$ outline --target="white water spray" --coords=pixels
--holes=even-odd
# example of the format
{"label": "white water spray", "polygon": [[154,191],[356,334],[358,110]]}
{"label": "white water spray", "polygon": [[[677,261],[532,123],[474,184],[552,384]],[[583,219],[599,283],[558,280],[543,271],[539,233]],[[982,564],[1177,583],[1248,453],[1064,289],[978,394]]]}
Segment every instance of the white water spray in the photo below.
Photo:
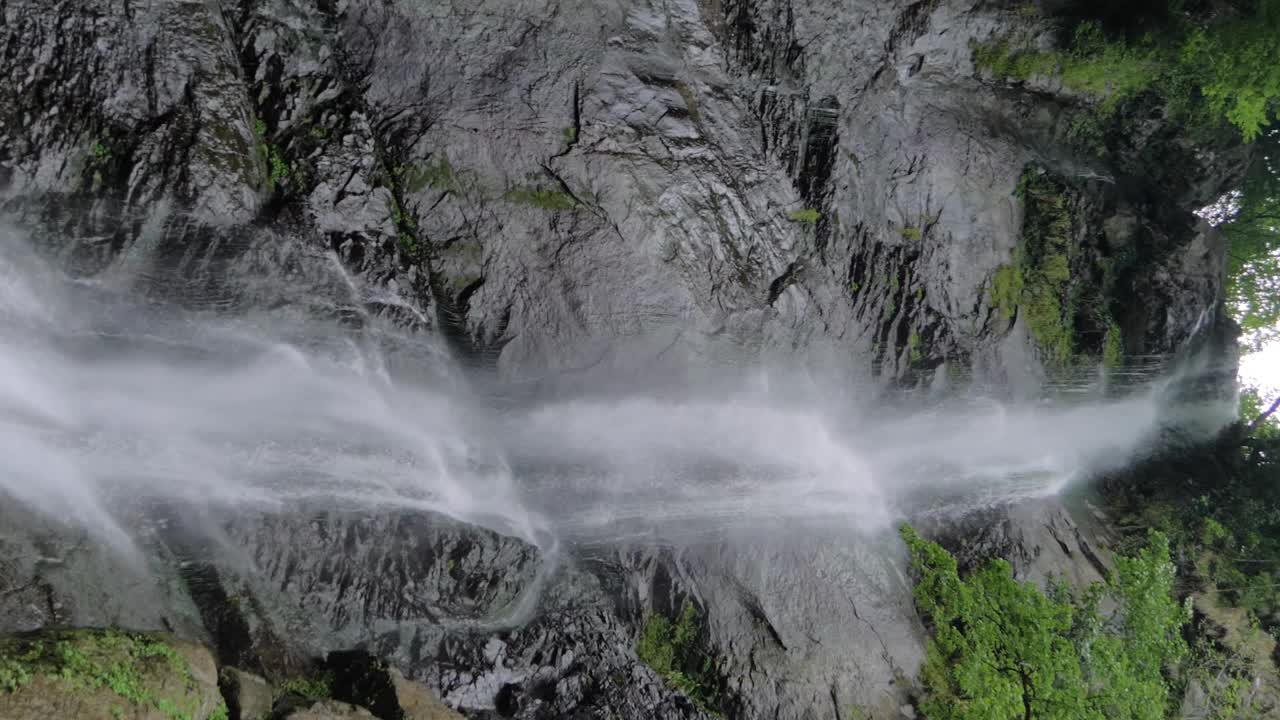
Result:
{"label": "white water spray", "polygon": [[[147,500],[284,511],[299,505],[430,510],[525,538],[546,548],[557,542],[609,542],[639,538],[674,540],[729,528],[819,522],[881,530],[909,509],[953,509],[1055,492],[1067,482],[1124,463],[1153,440],[1162,412],[1159,385],[1121,400],[1056,407],[1007,407],[991,401],[950,402],[918,414],[895,413],[884,407],[820,407],[761,385],[739,390],[604,394],[570,400],[551,398],[501,411],[467,393],[438,350],[416,339],[418,372],[390,372],[385,361],[387,333],[371,317],[362,329],[251,308],[234,316],[142,302],[123,289],[69,280],[35,257],[12,231],[0,236],[0,492],[52,516],[72,519],[122,548],[130,542],[119,511]],[[360,292],[329,254],[312,252],[315,267],[337,275],[330,284],[349,296]]]}

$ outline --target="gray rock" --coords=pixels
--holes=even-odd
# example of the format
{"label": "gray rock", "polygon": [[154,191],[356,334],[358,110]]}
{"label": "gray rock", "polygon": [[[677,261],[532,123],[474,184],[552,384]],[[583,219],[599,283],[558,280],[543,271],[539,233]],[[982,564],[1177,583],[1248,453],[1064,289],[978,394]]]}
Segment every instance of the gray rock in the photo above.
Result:
{"label": "gray rock", "polygon": [[[84,273],[108,273],[193,302],[245,302],[245,287],[227,287],[226,263],[249,247],[293,242],[338,256],[360,282],[352,302],[418,329],[438,328],[456,350],[513,380],[596,369],[781,356],[835,373],[928,385],[943,367],[1032,394],[1045,374],[1024,323],[1006,323],[989,302],[990,279],[1018,245],[1021,211],[1012,191],[1032,161],[1062,180],[1073,210],[1077,276],[1141,238],[1152,253],[1107,291],[1130,354],[1165,353],[1217,322],[1224,243],[1189,212],[1215,198],[1239,175],[1241,152],[1228,147],[1191,148],[1160,123],[1135,124],[1120,146],[1095,159],[1071,144],[1067,129],[1082,100],[1052,83],[1036,82],[1033,93],[983,78],[971,62],[971,43],[1016,30],[1050,39],[1045,21],[988,7],[949,2],[860,2],[838,6],[805,0],[494,2],[451,5],[355,0],[308,5],[291,0],[76,5],[51,14],[44,3],[22,0],[5,5],[0,200]],[[1082,335],[1079,350],[1100,353],[1101,334]],[[788,219],[802,207],[818,211],[816,223]],[[1165,159],[1153,166],[1143,150],[1159,146]]]}
{"label": "gray rock", "polygon": [[[613,612],[613,606],[594,577],[573,567],[547,561],[536,549],[518,540],[428,514],[326,514],[314,516],[238,517],[225,525],[233,549],[222,557],[219,578],[228,592],[255,598],[240,605],[251,626],[271,628],[275,638],[314,656],[358,646],[399,666],[407,676],[438,690],[446,703],[476,717],[491,714],[526,718],[583,717],[609,712],[623,718],[700,716],[691,705],[636,660],[633,648],[633,629]],[[204,557],[217,557],[213,550],[204,549]],[[260,645],[253,652],[272,651]]]}
{"label": "gray rock", "polygon": [[48,627],[116,627],[173,632],[187,640],[203,640],[206,636],[196,609],[185,593],[169,557],[144,557],[133,544],[113,546],[76,524],[59,522],[31,512],[15,499],[0,496],[0,632],[26,632]]}
{"label": "gray rock", "polygon": [[224,667],[219,672],[219,688],[230,712],[230,717],[246,720],[258,720],[269,716],[274,702],[275,691],[262,677],[231,667]]}

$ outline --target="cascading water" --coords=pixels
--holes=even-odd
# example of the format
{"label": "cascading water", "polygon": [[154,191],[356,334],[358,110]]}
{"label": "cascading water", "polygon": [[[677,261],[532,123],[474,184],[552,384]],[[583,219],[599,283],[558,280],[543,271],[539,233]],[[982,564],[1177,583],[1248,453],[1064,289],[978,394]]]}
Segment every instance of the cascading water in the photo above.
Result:
{"label": "cascading water", "polygon": [[[355,325],[334,320],[344,313],[299,312],[296,304],[263,300],[260,293],[243,293],[234,312],[184,308],[144,298],[127,275],[104,274],[105,281],[71,281],[28,250],[18,234],[9,230],[0,244],[0,468],[0,490],[39,511],[83,524],[124,549],[130,544],[120,511],[146,500],[264,509],[319,502],[341,507],[426,509],[523,537],[545,548],[557,542],[608,542],[644,537],[673,540],[733,526],[805,520],[878,531],[909,511],[948,512],[1007,499],[1055,492],[1069,481],[1126,461],[1153,441],[1164,411],[1162,382],[1118,400],[1077,401],[1067,406],[1008,407],[988,400],[950,401],[913,414],[872,406],[838,407],[758,382],[725,389],[541,398],[501,408],[468,389],[437,345],[366,316]],[[361,307],[359,289],[328,253],[298,250],[307,273],[280,273],[266,281],[302,293],[330,293],[333,307]]]}

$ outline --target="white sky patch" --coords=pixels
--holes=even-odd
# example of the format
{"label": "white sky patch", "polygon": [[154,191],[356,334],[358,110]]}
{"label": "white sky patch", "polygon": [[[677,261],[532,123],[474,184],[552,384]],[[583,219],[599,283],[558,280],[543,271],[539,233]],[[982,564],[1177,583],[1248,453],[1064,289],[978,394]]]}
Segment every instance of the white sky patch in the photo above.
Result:
{"label": "white sky patch", "polygon": [[[1238,376],[1241,387],[1249,387],[1257,389],[1264,400],[1270,402],[1280,391],[1280,342],[1270,342],[1259,351],[1241,355]],[[1240,212],[1243,193],[1239,190],[1234,190],[1225,194],[1212,204],[1199,209],[1194,213],[1215,227],[1219,227],[1236,216]]]}
{"label": "white sky patch", "polygon": [[1275,397],[1276,393],[1280,391],[1280,343],[1271,343],[1258,352],[1247,354],[1242,357],[1240,363],[1239,376],[1242,386],[1250,386],[1258,388],[1262,396],[1268,400]]}

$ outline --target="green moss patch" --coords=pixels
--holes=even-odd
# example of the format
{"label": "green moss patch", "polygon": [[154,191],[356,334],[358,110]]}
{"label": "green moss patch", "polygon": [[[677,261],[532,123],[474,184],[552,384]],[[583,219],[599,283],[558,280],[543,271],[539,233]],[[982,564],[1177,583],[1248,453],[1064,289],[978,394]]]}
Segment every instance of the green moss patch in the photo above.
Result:
{"label": "green moss patch", "polygon": [[[40,635],[9,638],[0,641],[0,709],[9,701],[15,705],[4,712],[19,711],[26,706],[18,695],[30,686],[36,695],[48,695],[46,691],[35,689],[36,684],[52,683],[67,699],[67,706],[98,706],[97,697],[105,698],[103,711],[119,718],[134,714],[139,710],[154,711],[171,720],[198,720],[225,717],[225,708],[218,704],[210,708],[208,698],[217,697],[215,689],[203,686],[194,678],[188,660],[166,641],[154,636],[110,630],[77,630],[44,633]],[[45,707],[59,708],[56,699],[42,697],[35,699]]]}
{"label": "green moss patch", "polygon": [[582,207],[578,200],[567,192],[539,187],[519,187],[508,191],[504,196],[505,200],[512,203],[553,211],[573,211]]}
{"label": "green moss patch", "polygon": [[277,696],[281,697],[292,695],[310,701],[328,700],[332,697],[332,677],[324,672],[313,676],[299,676],[288,679],[280,687]]}
{"label": "green moss patch", "polygon": [[1113,319],[1108,325],[1103,344],[1103,362],[1105,367],[1112,369],[1120,367],[1124,360],[1124,346],[1122,333],[1120,327]]}
{"label": "green moss patch", "polygon": [[1273,60],[1280,55],[1280,0],[1262,0],[1239,12],[1221,12],[1210,18],[1194,18],[1175,0],[1171,0],[1157,29],[1139,36],[1109,35],[1096,20],[1077,21],[1072,28],[1072,40],[1065,49],[1045,51],[1033,47],[1034,33],[1008,33],[972,46],[975,67],[1000,79],[1024,81],[1037,76],[1058,77],[1064,86],[1096,97],[1101,115],[1110,115],[1124,99],[1152,92],[1168,110],[1170,118],[1189,127],[1230,123],[1249,142],[1275,121],[1280,111],[1280,64]]}
{"label": "green moss patch", "polygon": [[1021,251],[1015,254],[1013,263],[1002,266],[995,271],[989,291],[991,303],[1008,319],[1021,312],[1037,345],[1053,364],[1063,366],[1071,361],[1074,345],[1072,321],[1073,312],[1068,291],[1071,278],[1070,257],[1072,246],[1072,223],[1064,187],[1034,165],[1024,172],[1016,192],[1025,204]]}
{"label": "green moss patch", "polygon": [[268,191],[272,192],[279,186],[287,181],[290,175],[290,168],[279,148],[267,141],[268,128],[264,120],[255,117],[254,126],[254,132],[257,139],[257,153],[268,170],[267,185]]}
{"label": "green moss patch", "polygon": [[787,219],[792,222],[812,225],[817,223],[821,216],[818,210],[811,208],[806,208],[798,210],[792,211],[787,214]]}

